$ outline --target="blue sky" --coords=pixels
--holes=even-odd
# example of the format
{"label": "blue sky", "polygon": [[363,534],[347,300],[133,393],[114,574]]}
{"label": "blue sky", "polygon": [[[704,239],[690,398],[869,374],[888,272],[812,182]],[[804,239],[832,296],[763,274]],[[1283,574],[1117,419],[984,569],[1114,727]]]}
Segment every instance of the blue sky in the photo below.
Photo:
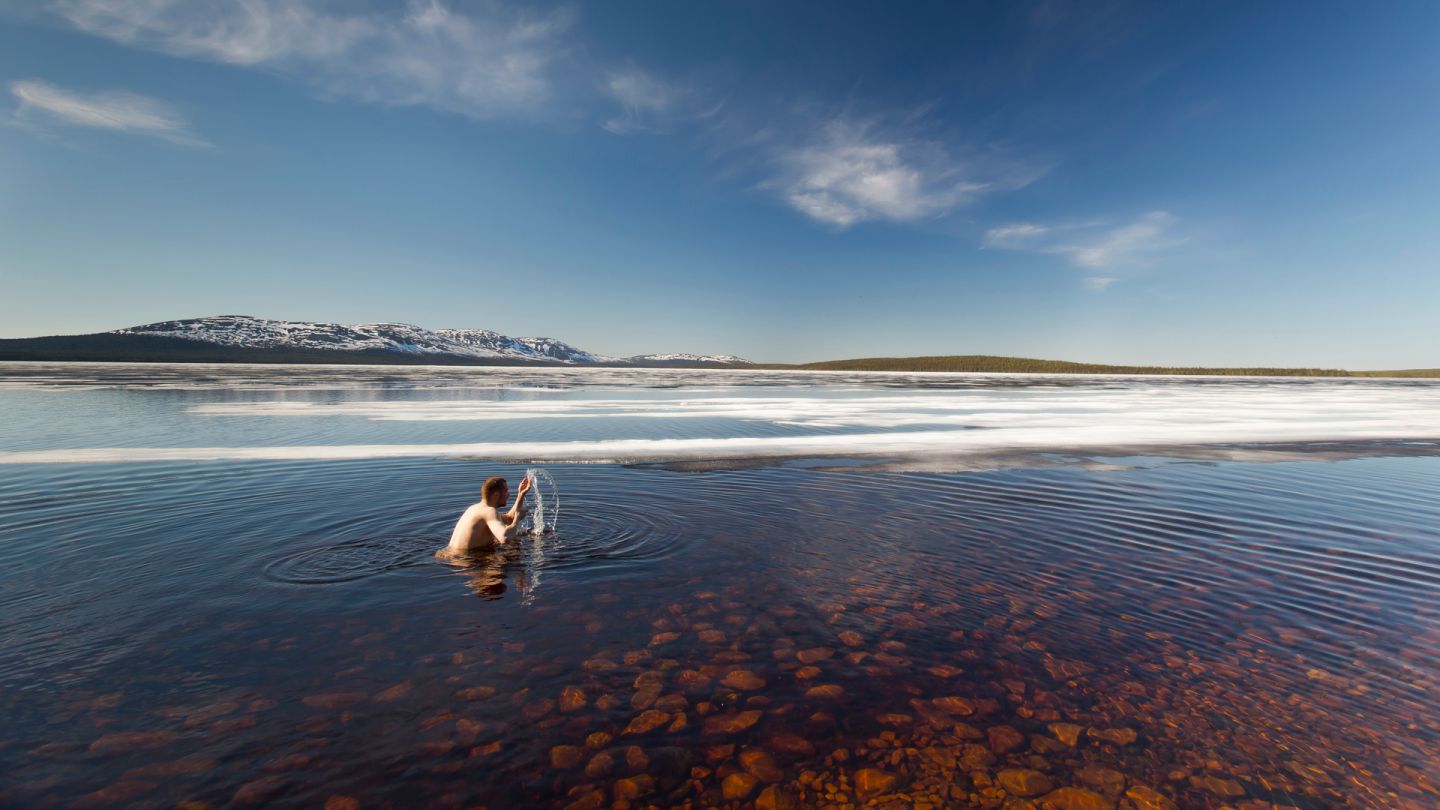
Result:
{"label": "blue sky", "polygon": [[884,355],[987,353],[1112,362],[1396,368],[1440,366],[1440,4],[1079,2],[891,4],[618,2],[574,4],[61,0],[0,6],[0,337],[77,333],[210,313],[343,322],[390,321],[552,336],[604,354],[694,350],[782,362]]}

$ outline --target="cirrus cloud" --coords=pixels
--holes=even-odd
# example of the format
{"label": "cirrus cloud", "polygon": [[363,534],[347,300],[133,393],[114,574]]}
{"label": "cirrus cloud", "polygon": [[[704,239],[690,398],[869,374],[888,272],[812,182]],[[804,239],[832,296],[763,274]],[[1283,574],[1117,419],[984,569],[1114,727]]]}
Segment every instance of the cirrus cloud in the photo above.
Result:
{"label": "cirrus cloud", "polygon": [[779,189],[788,205],[813,219],[843,229],[862,222],[875,220],[905,223],[941,216],[988,193],[1022,187],[1038,176],[1033,172],[1014,172],[994,162],[985,167],[956,157],[940,142],[897,134],[883,134],[874,126],[836,119],[821,127],[808,142],[778,152],[778,177],[765,185]]}
{"label": "cirrus cloud", "polygon": [[12,82],[9,89],[19,102],[11,118],[17,125],[40,129],[58,126],[87,128],[156,138],[180,145],[195,147],[209,147],[209,143],[193,133],[190,126],[174,108],[159,100],[130,92],[114,91],[87,93],[65,89],[39,79],[26,79]]}
{"label": "cirrus cloud", "polygon": [[50,8],[79,30],[123,44],[176,56],[269,70],[305,82],[324,95],[406,106],[425,106],[479,119],[533,112],[551,93],[551,65],[565,48],[560,37],[569,26],[570,15],[563,11],[535,16],[514,13],[492,3],[466,13],[456,12],[437,0],[411,2],[400,12],[383,12],[314,0],[237,0],[223,3],[196,3],[185,0],[56,0]]}
{"label": "cirrus cloud", "polygon": [[1183,243],[1184,239],[1173,234],[1176,218],[1166,211],[1147,212],[1129,223],[1090,222],[1049,225],[1033,223],[1016,223],[992,228],[986,232],[983,242],[984,248],[1022,251],[1064,256],[1075,266],[1096,272],[1085,280],[1090,289],[1102,291],[1118,280],[1117,271],[1148,266],[1160,254]]}

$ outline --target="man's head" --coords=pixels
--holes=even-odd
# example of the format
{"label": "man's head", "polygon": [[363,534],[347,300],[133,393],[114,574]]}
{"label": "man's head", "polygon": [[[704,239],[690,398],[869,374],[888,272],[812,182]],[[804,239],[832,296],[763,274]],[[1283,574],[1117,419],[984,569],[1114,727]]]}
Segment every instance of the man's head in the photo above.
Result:
{"label": "man's head", "polygon": [[501,507],[508,501],[509,491],[506,479],[496,476],[487,479],[482,486],[481,493],[483,502],[492,507]]}

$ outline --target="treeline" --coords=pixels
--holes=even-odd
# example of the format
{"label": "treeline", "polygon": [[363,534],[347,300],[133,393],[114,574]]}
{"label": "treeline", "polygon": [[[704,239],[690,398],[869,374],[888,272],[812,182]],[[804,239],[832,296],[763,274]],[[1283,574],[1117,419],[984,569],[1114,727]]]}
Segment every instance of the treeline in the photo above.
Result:
{"label": "treeline", "polygon": [[[1248,376],[1293,376],[1344,377],[1358,374],[1341,369],[1252,367],[1245,368],[1174,367],[1115,365],[984,355],[952,355],[942,356],[863,358],[769,367],[805,370],[862,371],[1019,373],[1090,374],[1150,374]],[[1386,372],[1359,372],[1366,376],[1383,376]],[[1427,376],[1427,372],[1415,371],[1412,376]],[[1437,372],[1431,371],[1428,376],[1436,376]]]}

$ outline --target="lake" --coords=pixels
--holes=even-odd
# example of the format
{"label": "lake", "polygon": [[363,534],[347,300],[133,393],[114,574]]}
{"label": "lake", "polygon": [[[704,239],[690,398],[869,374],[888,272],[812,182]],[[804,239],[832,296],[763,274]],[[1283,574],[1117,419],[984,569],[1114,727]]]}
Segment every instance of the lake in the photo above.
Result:
{"label": "lake", "polygon": [[[1440,803],[1440,381],[582,369],[2,363],[0,387],[0,806],[640,807],[645,806],[1105,808],[1433,807]],[[555,479],[556,530],[461,565],[433,556],[488,475],[518,479],[537,466]]]}

